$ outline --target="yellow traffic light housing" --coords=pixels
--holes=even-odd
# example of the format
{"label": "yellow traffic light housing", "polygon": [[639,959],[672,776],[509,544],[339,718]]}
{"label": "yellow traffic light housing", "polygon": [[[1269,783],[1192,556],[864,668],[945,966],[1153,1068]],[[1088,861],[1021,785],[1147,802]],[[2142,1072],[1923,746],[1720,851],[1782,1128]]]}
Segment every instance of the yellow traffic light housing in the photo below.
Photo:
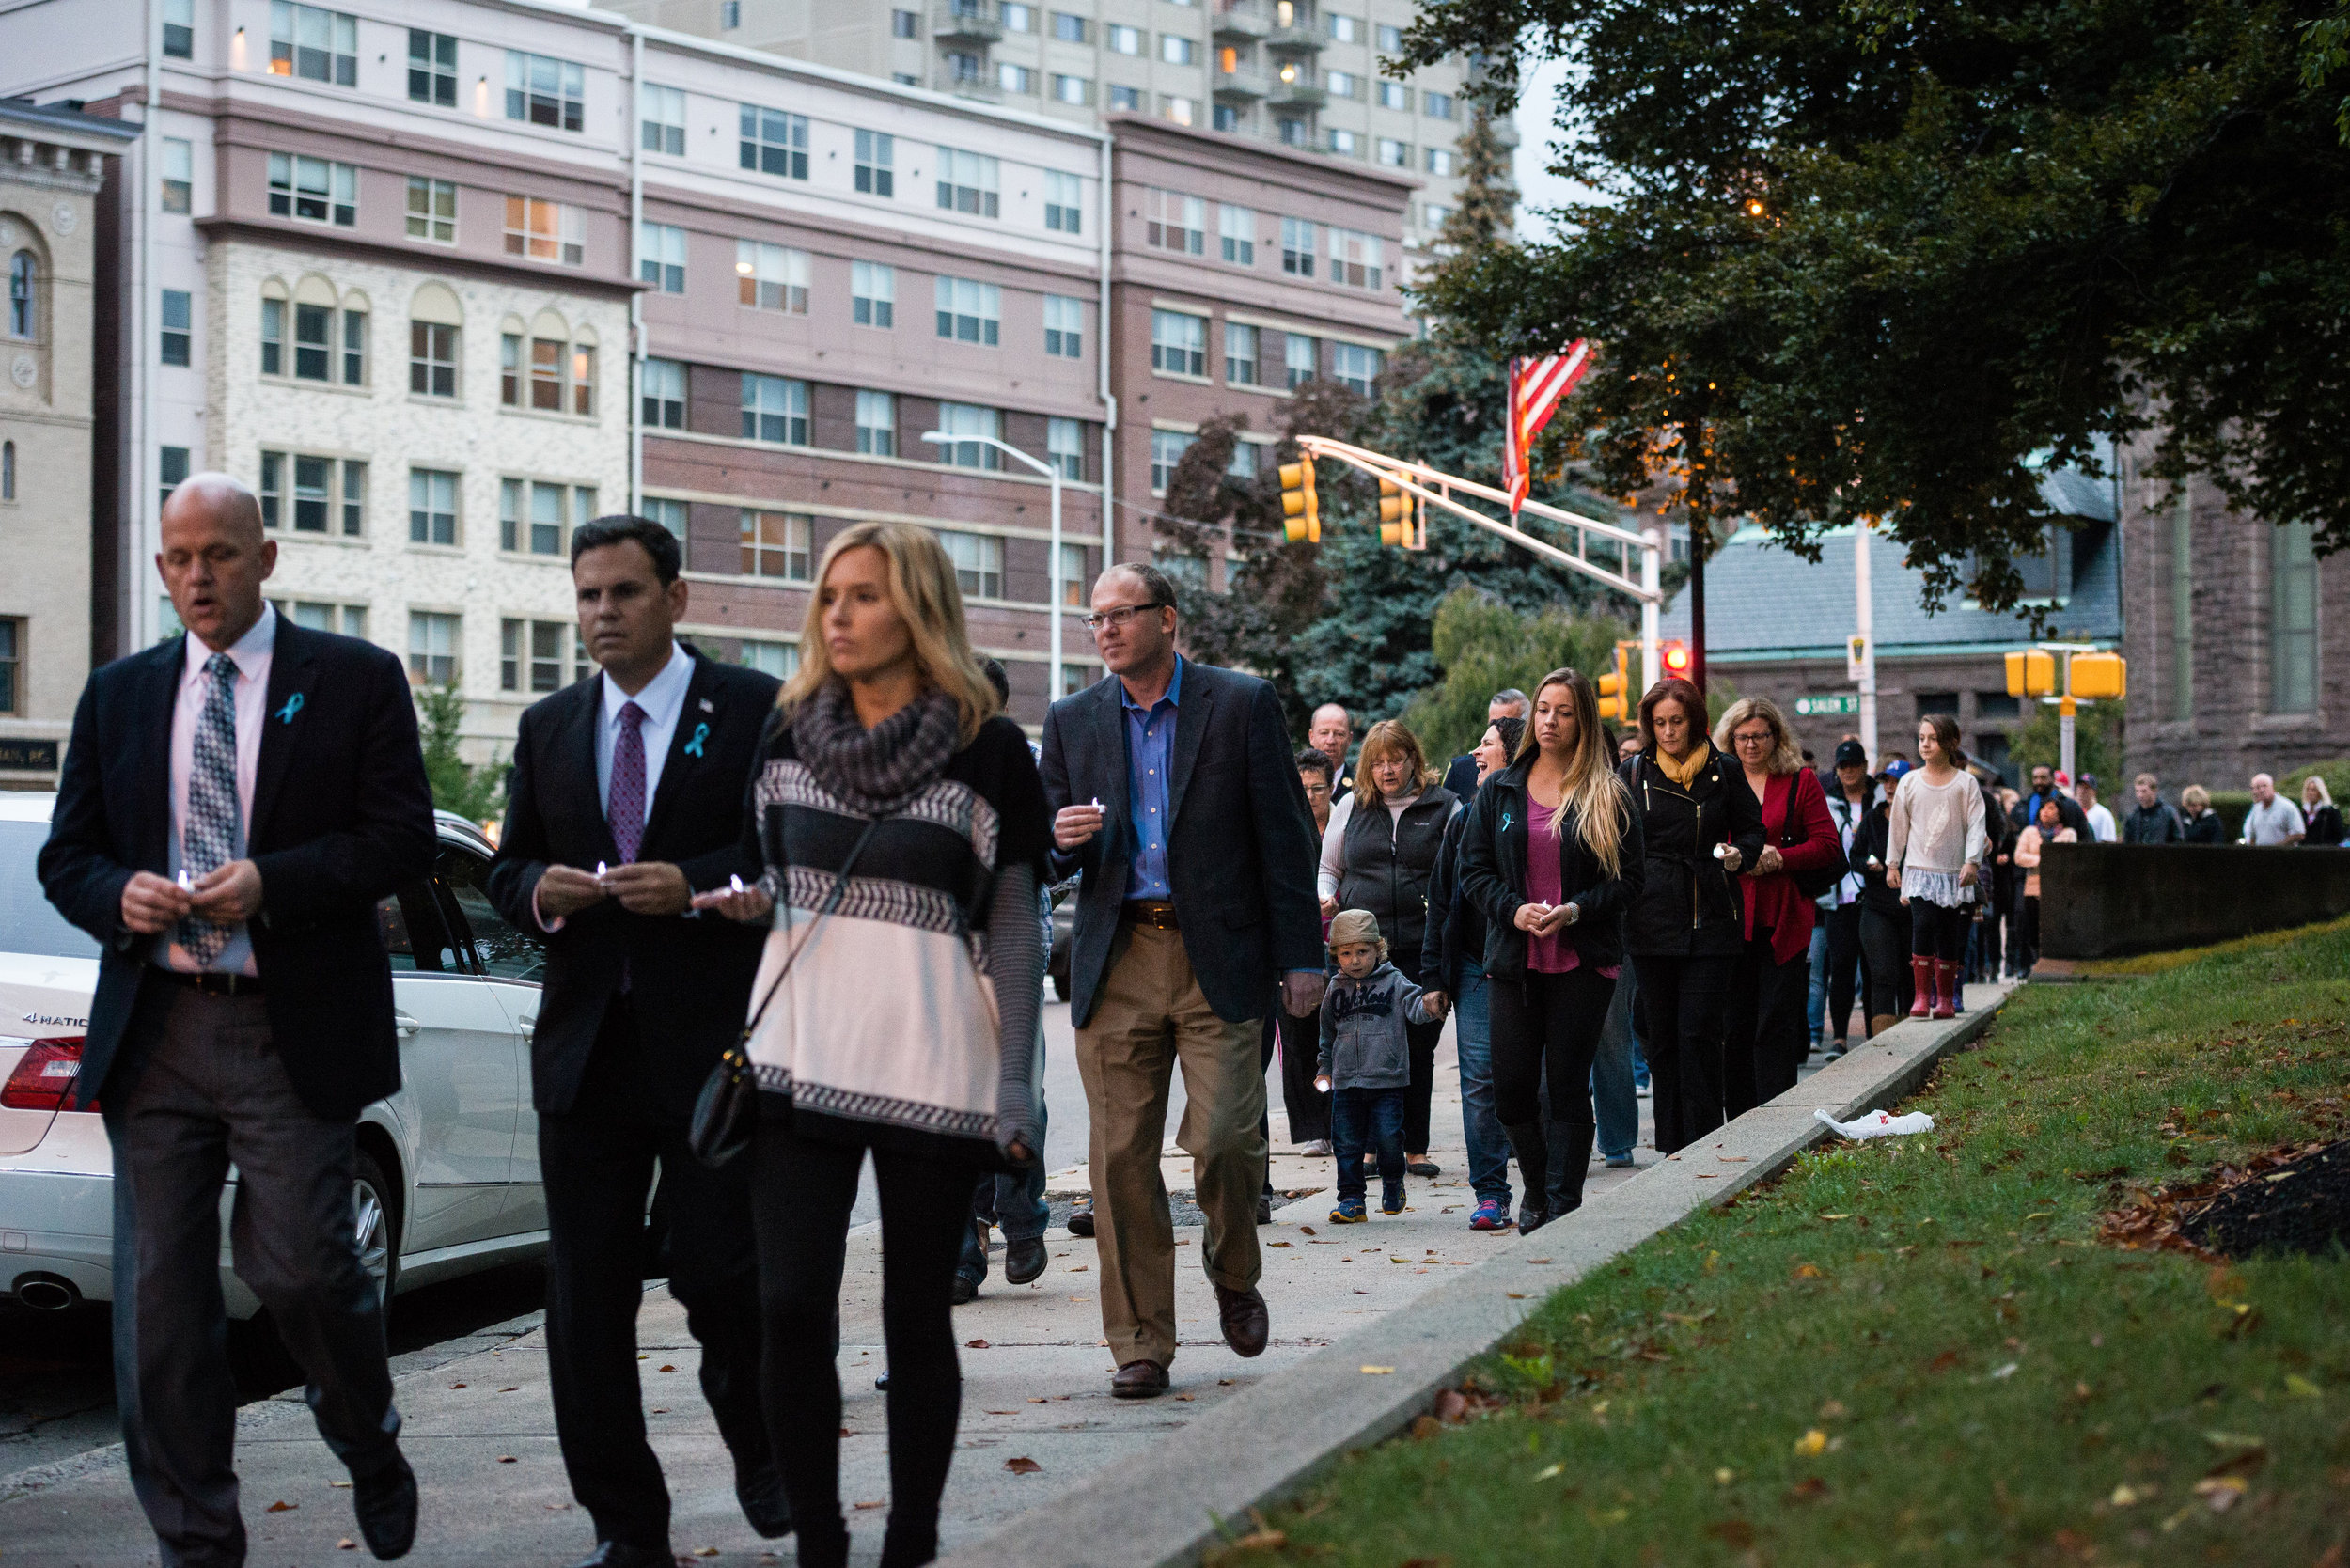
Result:
{"label": "yellow traffic light housing", "polygon": [[2123,699],[2126,694],[2126,665],[2122,655],[2108,651],[2075,652],[2069,660],[2068,687],[2071,696],[2079,699]]}
{"label": "yellow traffic light housing", "polygon": [[1403,491],[1395,478],[1383,475],[1380,479],[1380,534],[1382,545],[1414,547],[1413,508],[1414,496]]}
{"label": "yellow traffic light housing", "polygon": [[1286,539],[1292,542],[1301,541],[1319,542],[1318,500],[1315,488],[1315,465],[1309,458],[1297,463],[1281,465],[1278,471]]}
{"label": "yellow traffic light housing", "polygon": [[1634,706],[1629,681],[1628,667],[1630,651],[1639,645],[1620,640],[1614,645],[1612,668],[1602,673],[1596,684],[1599,715],[1602,719],[1621,723],[1630,723]]}
{"label": "yellow traffic light housing", "polygon": [[2007,695],[2020,698],[2052,696],[2056,691],[2055,661],[2051,653],[2039,649],[2006,653],[2005,658]]}

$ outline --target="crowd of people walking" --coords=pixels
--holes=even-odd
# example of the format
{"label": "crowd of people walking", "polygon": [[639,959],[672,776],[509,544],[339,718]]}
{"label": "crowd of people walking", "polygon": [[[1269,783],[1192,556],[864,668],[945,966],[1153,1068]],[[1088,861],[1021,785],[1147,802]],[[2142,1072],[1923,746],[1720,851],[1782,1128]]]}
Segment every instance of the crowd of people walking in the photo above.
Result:
{"label": "crowd of people walking", "polygon": [[[1147,563],[1105,570],[1083,619],[1107,677],[1051,705],[1037,744],[1005,714],[1009,683],[971,645],[954,567],[930,529],[868,521],[833,536],[817,565],[798,670],[783,683],[680,641],[691,597],[675,536],[647,519],[616,515],[574,529],[570,548],[582,641],[600,669],[522,716],[490,892],[502,916],[546,947],[530,1072],[548,1218],[547,1359],[563,1465],[596,1539],[576,1568],[669,1564],[671,1498],[646,1433],[635,1332],[643,1279],[665,1277],[683,1308],[745,1521],[764,1538],[796,1531],[803,1568],[845,1565],[837,1339],[851,1213],[869,1160],[879,1198],[891,1491],[882,1568],[932,1560],[962,1403],[952,1312],[984,1279],[991,1219],[1016,1283],[1043,1270],[1042,978],[1052,939],[1046,888],[1074,884],[1069,1012],[1089,1129],[1090,1211],[1111,1397],[1163,1395],[1178,1351],[1173,1222],[1161,1171],[1175,1073],[1186,1092],[1173,1144],[1191,1157],[1219,1332],[1240,1356],[1261,1355],[1272,1331],[1256,1227],[1269,1219],[1267,1071],[1277,1057],[1292,1142],[1336,1162],[1334,1222],[1365,1222],[1371,1168],[1389,1215],[1434,1162],[1437,1043],[1453,1017],[1473,1230],[1530,1231],[1579,1209],[1591,1158],[1632,1164],[1639,1092],[1653,1095],[1655,1149],[1668,1155],[1792,1087],[1810,1052],[1962,1007],[1968,980],[2030,968],[2051,844],[2217,842],[2219,819],[2196,787],[2173,808],[2141,774],[2123,819],[2044,766],[2021,796],[1972,770],[1950,715],[1920,719],[1914,764],[1846,738],[1816,772],[1774,702],[1741,698],[1712,726],[1696,685],[1661,680],[1619,736],[1574,668],[1495,694],[1478,744],[1440,770],[1410,727],[1319,708],[1297,752],[1273,685],[1183,656],[1175,586]],[[187,634],[95,674],[82,701],[39,875],[58,909],[104,943],[78,1097],[102,1105],[116,1165],[118,1361],[128,1467],[166,1563],[243,1560],[218,1265],[218,1207],[231,1159],[241,1168],[231,1248],[303,1369],[321,1434],[349,1470],[359,1533],[379,1559],[409,1549],[418,1504],[386,1365],[379,1286],[360,1264],[351,1202],[358,1111],[400,1084],[379,903],[431,865],[435,828],[406,674],[390,653],[280,620],[262,594],[276,555],[253,493],[226,475],[196,475],[164,505],[159,567]],[[2289,799],[2258,776],[2241,835],[2248,845],[2340,844],[2344,827],[2321,777]]]}

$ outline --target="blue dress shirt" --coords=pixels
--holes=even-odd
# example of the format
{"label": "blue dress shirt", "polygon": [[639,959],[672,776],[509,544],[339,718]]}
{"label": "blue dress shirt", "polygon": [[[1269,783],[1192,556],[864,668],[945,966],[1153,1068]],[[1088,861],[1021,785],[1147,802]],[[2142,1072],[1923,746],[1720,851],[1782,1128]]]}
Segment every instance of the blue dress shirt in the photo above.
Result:
{"label": "blue dress shirt", "polygon": [[1136,839],[1124,898],[1167,901],[1172,898],[1167,852],[1170,812],[1168,777],[1185,661],[1178,654],[1173,676],[1165,694],[1146,711],[1136,704],[1120,682],[1120,699],[1125,722],[1129,766],[1129,815]]}

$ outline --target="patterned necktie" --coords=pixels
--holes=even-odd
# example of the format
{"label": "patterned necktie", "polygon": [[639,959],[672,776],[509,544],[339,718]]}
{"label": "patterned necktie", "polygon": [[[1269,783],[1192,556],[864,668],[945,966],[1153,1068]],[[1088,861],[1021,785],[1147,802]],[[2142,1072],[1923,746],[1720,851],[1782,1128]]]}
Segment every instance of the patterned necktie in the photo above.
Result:
{"label": "patterned necktie", "polygon": [[[234,859],[240,821],[233,688],[238,667],[227,652],[214,652],[203,666],[211,683],[195,729],[180,865],[192,879],[199,878]],[[178,939],[201,968],[212,964],[227,943],[235,929],[191,914],[179,921]]]}
{"label": "patterned necktie", "polygon": [[646,794],[646,763],[641,729],[647,714],[632,700],[621,708],[611,767],[607,812],[608,823],[622,864],[631,863],[637,859],[645,821]]}

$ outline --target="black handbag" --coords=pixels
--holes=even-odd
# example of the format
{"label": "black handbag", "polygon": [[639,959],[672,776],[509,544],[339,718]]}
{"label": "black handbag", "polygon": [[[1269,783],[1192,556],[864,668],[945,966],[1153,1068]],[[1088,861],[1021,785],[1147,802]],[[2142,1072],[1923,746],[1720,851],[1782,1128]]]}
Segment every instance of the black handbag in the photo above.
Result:
{"label": "black handbag", "polygon": [[799,957],[811,944],[823,918],[836,909],[844,893],[852,869],[880,821],[870,822],[847,856],[825,901],[800,943],[794,947],[741,1031],[737,1041],[721,1055],[698,1093],[688,1130],[688,1149],[702,1165],[714,1169],[725,1166],[749,1145],[758,1122],[757,1083],[749,1054],[750,1042],[765,1011]]}

